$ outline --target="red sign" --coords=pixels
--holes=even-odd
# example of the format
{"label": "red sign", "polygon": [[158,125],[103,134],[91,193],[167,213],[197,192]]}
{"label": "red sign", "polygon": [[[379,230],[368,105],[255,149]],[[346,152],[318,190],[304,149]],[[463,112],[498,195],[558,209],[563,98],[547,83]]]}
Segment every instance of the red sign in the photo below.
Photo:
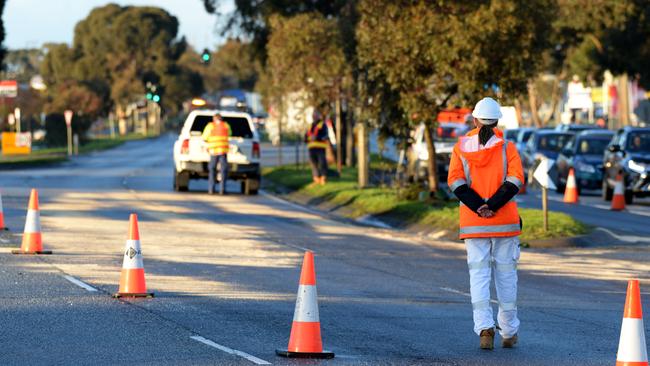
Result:
{"label": "red sign", "polygon": [[65,113],[64,114],[65,120],[67,126],[71,126],[71,124],[73,116],[73,111],[71,110],[67,110],[63,112]]}
{"label": "red sign", "polygon": [[18,89],[18,84],[16,80],[1,80],[0,83],[0,97],[14,98],[17,97]]}

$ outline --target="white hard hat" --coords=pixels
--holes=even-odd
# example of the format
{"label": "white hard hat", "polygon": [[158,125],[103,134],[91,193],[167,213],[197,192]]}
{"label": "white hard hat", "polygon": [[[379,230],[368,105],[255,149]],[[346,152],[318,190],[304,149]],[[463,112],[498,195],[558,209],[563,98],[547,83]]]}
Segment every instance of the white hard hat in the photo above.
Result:
{"label": "white hard hat", "polygon": [[472,113],[472,116],[479,119],[487,120],[491,120],[500,119],[502,115],[499,103],[493,99],[489,97],[485,97],[476,104],[474,109]]}

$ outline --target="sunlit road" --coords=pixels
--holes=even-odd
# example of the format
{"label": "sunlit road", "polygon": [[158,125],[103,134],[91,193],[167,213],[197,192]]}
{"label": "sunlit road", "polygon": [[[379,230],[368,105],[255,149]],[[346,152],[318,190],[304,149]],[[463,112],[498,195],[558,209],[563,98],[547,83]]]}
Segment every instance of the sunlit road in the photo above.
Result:
{"label": "sunlit road", "polygon": [[[627,278],[641,277],[643,291],[650,291],[650,251],[644,246],[612,249],[605,247],[540,251],[525,250],[521,259],[519,308],[522,321],[519,346],[511,350],[480,351],[472,328],[467,269],[462,242],[434,241],[399,232],[350,225],[327,218],[264,194],[252,197],[238,195],[238,184],[229,185],[230,196],[206,196],[206,181],[192,182],[189,193],[172,192],[171,135],[156,140],[131,142],[113,150],[81,157],[62,166],[0,172],[0,183],[10,234],[1,234],[0,275],[0,365],[101,365],[108,364],[231,365],[275,364],[452,365],[612,365],[615,361]],[[289,336],[302,257],[305,248],[315,251],[322,332],[325,347],[337,353],[336,359],[325,361],[297,361],[275,357],[274,349],[285,346]],[[110,297],[117,289],[130,212],[138,213],[148,288],[156,294],[155,299],[117,300]],[[39,188],[45,247],[56,254],[39,257],[13,256],[8,251],[19,243],[30,188]],[[274,151],[261,151],[269,162],[278,159]],[[70,281],[77,279],[99,291],[90,291]],[[208,344],[197,341],[197,337],[208,340]]]}

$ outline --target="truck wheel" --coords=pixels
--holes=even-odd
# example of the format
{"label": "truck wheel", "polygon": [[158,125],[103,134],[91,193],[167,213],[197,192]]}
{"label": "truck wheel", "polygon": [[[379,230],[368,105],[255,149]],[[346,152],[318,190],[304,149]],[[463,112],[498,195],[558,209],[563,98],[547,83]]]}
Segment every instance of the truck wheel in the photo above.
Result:
{"label": "truck wheel", "polygon": [[174,189],[175,191],[182,192],[188,191],[190,176],[189,178],[189,173],[185,172],[181,172],[179,173],[174,170],[173,180],[174,184],[173,183]]}
{"label": "truck wheel", "polygon": [[241,182],[241,193],[245,195],[257,195],[259,189],[260,183],[259,179],[246,179]]}
{"label": "truck wheel", "polygon": [[607,178],[603,178],[602,187],[602,196],[603,200],[607,201],[611,201],[613,196],[613,189],[609,187],[608,183],[607,182]]}

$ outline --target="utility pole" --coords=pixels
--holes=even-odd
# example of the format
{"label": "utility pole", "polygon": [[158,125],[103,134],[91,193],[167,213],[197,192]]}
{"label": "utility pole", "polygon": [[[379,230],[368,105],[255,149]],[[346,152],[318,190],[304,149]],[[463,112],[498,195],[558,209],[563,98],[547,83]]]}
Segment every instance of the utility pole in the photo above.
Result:
{"label": "utility pole", "polygon": [[357,165],[358,169],[358,188],[364,188],[368,186],[369,181],[368,177],[369,173],[368,168],[368,141],[367,122],[357,114],[358,118],[357,122],[358,126],[358,140],[357,153],[358,161]]}

